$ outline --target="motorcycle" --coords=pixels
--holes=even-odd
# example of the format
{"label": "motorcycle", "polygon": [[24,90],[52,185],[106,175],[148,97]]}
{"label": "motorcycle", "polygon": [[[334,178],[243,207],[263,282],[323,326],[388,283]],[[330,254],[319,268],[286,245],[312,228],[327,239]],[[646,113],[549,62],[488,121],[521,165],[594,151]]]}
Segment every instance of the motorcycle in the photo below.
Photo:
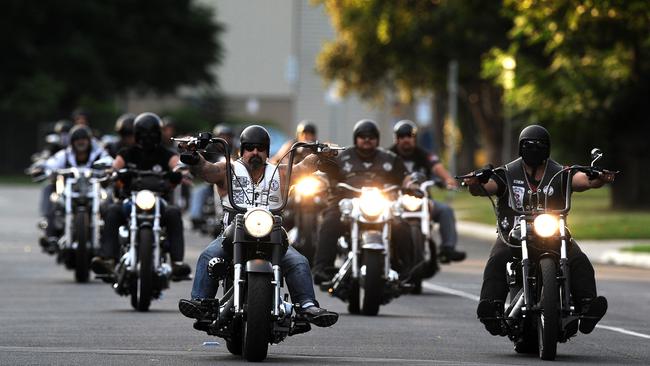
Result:
{"label": "motorcycle", "polygon": [[[514,344],[517,353],[526,353],[537,350],[542,360],[554,360],[557,352],[557,344],[566,342],[577,333],[580,315],[576,310],[575,303],[570,290],[570,270],[567,257],[567,247],[572,240],[567,224],[567,217],[571,207],[571,179],[567,179],[563,209],[552,209],[548,207],[548,195],[543,205],[526,210],[513,208],[516,213],[515,224],[506,238],[497,224],[500,239],[515,249],[521,249],[521,254],[517,252],[513,262],[509,262],[505,268],[509,287],[509,291],[504,307],[503,317],[499,319],[508,337]],[[546,187],[541,187],[542,191],[550,190],[554,180],[566,173],[583,172],[592,176],[597,176],[605,172],[614,173],[594,165],[603,155],[599,149],[592,149],[591,154],[591,166],[574,165],[563,169],[553,176]],[[486,174],[485,169],[456,178],[463,179]],[[517,198],[509,187],[508,191],[511,202]],[[489,198],[494,208],[496,214],[496,206],[493,200]]]}
{"label": "motorcycle", "polygon": [[[326,198],[328,187],[327,179],[317,173],[299,179],[292,189],[289,202],[293,208],[291,211],[288,210],[284,212],[285,220],[289,219],[293,221],[293,227],[288,231],[289,241],[300,253],[306,257],[311,265],[314,257],[318,238],[318,221],[320,213],[326,206]],[[292,218],[286,217],[288,213]]]}
{"label": "motorcycle", "polygon": [[400,296],[404,292],[408,292],[413,286],[406,283],[410,278],[402,281],[397,270],[393,269],[394,265],[402,274],[410,273],[414,261],[404,262],[402,256],[394,258],[399,248],[391,247],[391,227],[402,213],[400,203],[386,198],[390,193],[398,191],[399,187],[394,185],[383,188],[371,187],[356,188],[345,183],[338,183],[337,188],[354,193],[358,197],[342,199],[339,203],[342,220],[350,225],[349,234],[339,238],[339,246],[347,255],[345,260],[331,281],[320,285],[322,289],[348,303],[348,309],[351,314],[377,315],[381,306]]}
{"label": "motorcycle", "polygon": [[113,287],[120,296],[130,296],[131,304],[133,308],[139,311],[147,311],[153,299],[160,299],[163,290],[168,288],[172,272],[171,262],[167,257],[167,244],[164,229],[161,225],[161,212],[167,204],[162,196],[169,191],[169,182],[179,182],[181,174],[176,172],[172,173],[140,170],[126,168],[117,172],[116,180],[129,182],[125,186],[129,199],[124,200],[129,211],[128,226],[124,225],[119,228],[119,236],[123,253],[116,267],[116,279]]}
{"label": "motorcycle", "polygon": [[[281,259],[288,246],[285,230],[282,226],[282,212],[286,205],[289,188],[280,186],[283,202],[279,208],[271,209],[269,204],[270,186],[265,191],[255,192],[255,207],[247,208],[237,205],[233,193],[233,185],[240,180],[233,181],[233,169],[230,159],[226,159],[226,176],[228,184],[228,199],[236,214],[233,221],[224,231],[224,247],[232,247],[232,262],[227,262],[220,258],[214,258],[209,262],[208,271],[213,280],[221,283],[225,293],[220,299],[203,299],[203,305],[210,310],[213,321],[207,329],[208,334],[224,338],[228,349],[232,354],[239,355],[249,361],[261,361],[266,358],[269,344],[278,344],[288,336],[308,331],[310,327],[306,321],[295,317],[293,304],[288,301],[288,294],[282,296],[284,284],[281,265]],[[302,147],[311,148],[316,154],[331,149],[327,144],[298,142],[293,145],[290,154],[286,177],[290,183],[295,148]],[[176,140],[188,144],[197,144],[200,152],[209,144],[221,144],[229,156],[230,152],[226,141],[220,138],[201,137]]]}
{"label": "motorcycle", "polygon": [[433,233],[434,225],[431,219],[431,209],[433,202],[429,195],[430,189],[435,186],[444,186],[441,181],[430,180],[421,183],[419,187],[416,191],[407,192],[403,190],[400,193],[398,201],[400,207],[399,214],[400,218],[406,222],[409,226],[413,245],[412,250],[407,253],[403,259],[411,270],[407,276],[409,282],[413,287],[410,294],[421,294],[422,290],[422,280],[433,276],[437,271],[438,266],[437,249]]}
{"label": "motorcycle", "polygon": [[[105,169],[109,166],[107,162],[101,160],[94,163],[92,168],[74,167],[45,172],[40,180],[55,177],[55,189],[48,198],[55,206],[53,223],[58,232],[63,234],[58,242],[58,262],[64,264],[66,268],[74,270],[76,282],[87,282],[89,278],[90,266],[90,261],[99,248],[100,231],[103,223],[100,217],[100,205],[108,196],[105,190],[101,187],[101,183],[106,180],[106,173]],[[44,222],[39,225],[44,231],[47,227],[48,223]]]}

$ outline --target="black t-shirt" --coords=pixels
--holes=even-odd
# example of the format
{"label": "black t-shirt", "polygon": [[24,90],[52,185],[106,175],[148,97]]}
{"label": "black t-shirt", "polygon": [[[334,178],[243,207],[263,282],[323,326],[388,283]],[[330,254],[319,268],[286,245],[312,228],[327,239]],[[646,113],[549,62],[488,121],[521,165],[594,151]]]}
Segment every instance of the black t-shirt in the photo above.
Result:
{"label": "black t-shirt", "polygon": [[158,170],[153,168],[158,165],[162,171],[170,171],[169,160],[177,154],[161,146],[156,147],[153,151],[146,151],[138,146],[133,146],[131,147],[127,147],[120,150],[117,155],[123,158],[127,167],[134,165],[136,169],[143,170]]}
{"label": "black t-shirt", "polygon": [[406,168],[409,173],[414,172],[418,172],[424,174],[429,180],[431,177],[431,168],[440,162],[438,155],[426,151],[418,146],[416,146],[412,154],[408,156],[400,155],[395,144],[390,149],[393,153],[397,154],[403,161]]}

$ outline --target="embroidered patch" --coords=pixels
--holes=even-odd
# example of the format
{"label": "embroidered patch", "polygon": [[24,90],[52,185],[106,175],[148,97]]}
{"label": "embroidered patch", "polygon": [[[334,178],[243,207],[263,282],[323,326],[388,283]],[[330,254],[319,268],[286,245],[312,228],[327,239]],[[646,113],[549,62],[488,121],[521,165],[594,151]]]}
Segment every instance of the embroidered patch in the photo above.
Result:
{"label": "embroidered patch", "polygon": [[366,169],[368,169],[373,166],[373,163],[371,162],[364,162],[363,165]]}
{"label": "embroidered patch", "polygon": [[158,173],[162,172],[162,167],[159,165],[157,164],[153,166],[152,169],[153,172]]}
{"label": "embroidered patch", "polygon": [[273,191],[277,191],[279,188],[279,182],[276,180],[272,180],[270,184],[270,189]]}
{"label": "embroidered patch", "polygon": [[543,192],[548,196],[552,196],[554,194],[554,190],[552,186],[546,186],[545,188],[544,186]]}
{"label": "embroidered patch", "polygon": [[516,186],[512,186],[513,197],[515,205],[515,208],[520,209],[524,208],[523,207],[523,200],[525,192],[525,188],[524,187]]}
{"label": "embroidered patch", "polygon": [[524,182],[525,181],[519,180],[513,180],[513,183],[518,184],[522,184],[523,186]]}
{"label": "embroidered patch", "polygon": [[386,171],[391,171],[393,166],[392,165],[391,163],[387,162],[386,161],[383,165],[383,169]]}
{"label": "embroidered patch", "polygon": [[412,172],[413,171],[414,163],[413,161],[404,161],[404,164],[408,172]]}
{"label": "embroidered patch", "polygon": [[342,169],[346,172],[348,173],[352,170],[352,166],[349,162],[345,162],[345,163]]}

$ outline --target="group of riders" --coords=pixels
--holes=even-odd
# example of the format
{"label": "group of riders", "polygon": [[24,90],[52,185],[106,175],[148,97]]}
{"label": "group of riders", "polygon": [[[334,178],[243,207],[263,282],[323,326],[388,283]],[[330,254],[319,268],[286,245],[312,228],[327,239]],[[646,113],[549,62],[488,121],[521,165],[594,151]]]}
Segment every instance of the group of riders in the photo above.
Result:
{"label": "group of riders", "polygon": [[[341,202],[350,194],[335,188],[341,183],[354,187],[381,187],[393,185],[412,192],[420,190],[424,181],[437,179],[439,186],[458,190],[458,181],[445,169],[438,156],[417,145],[418,125],[407,119],[394,124],[393,145],[388,149],[380,148],[380,130],[374,120],[364,119],[357,122],[352,130],[352,145],[344,149],[311,150],[307,148],[295,149],[296,144],[318,141],[315,123],[300,121],[294,139],[287,142],[274,156],[270,154],[270,135],[264,127],[255,124],[245,127],[237,139],[233,129],[225,125],[217,125],[207,137],[224,139],[231,149],[211,145],[199,150],[194,143],[173,143],[173,124],[152,113],[121,115],[114,126],[119,139],[105,143],[96,138],[86,115],[76,115],[74,123],[63,121],[56,123],[54,131],[58,136],[49,155],[43,156],[39,174],[74,167],[93,167],[97,161],[110,162],[104,168],[109,178],[102,183],[110,194],[103,201],[100,208],[102,224],[98,251],[91,261],[91,270],[113,285],[117,280],[116,268],[124,251],[120,236],[120,227],[127,226],[130,209],[129,179],[116,173],[125,169],[162,172],[182,172],[183,178],[170,181],[160,214],[160,222],[165,232],[172,280],[193,279],[191,298],[178,301],[181,314],[193,319],[195,329],[207,331],[214,320],[214,313],[203,300],[216,298],[219,286],[210,273],[215,258],[225,262],[232,261],[233,254],[228,245],[228,228],[233,225],[236,214],[228,195],[239,205],[251,208],[263,200],[257,197],[260,187],[267,187],[265,199],[268,209],[283,207],[282,187],[288,187],[300,177],[317,174],[326,180],[329,188],[323,208],[319,214],[313,257],[308,258],[289,244],[279,263],[297,317],[318,327],[329,327],[337,322],[338,314],[321,307],[316,299],[314,283],[328,289],[337,270],[340,239],[351,229],[342,216]],[[535,124],[522,129],[518,143],[519,158],[496,169],[482,169],[460,180],[476,196],[497,196],[498,229],[507,233],[515,226],[516,208],[527,208],[547,199],[560,199],[566,182],[576,191],[598,188],[615,180],[612,172],[596,175],[579,172],[564,177],[547,186],[550,178],[564,167],[550,158],[551,138],[547,130]],[[504,321],[504,302],[508,293],[508,278],[504,269],[517,255],[500,235],[492,248],[485,268],[477,316],[491,335],[506,335]],[[597,295],[593,267],[575,241],[571,240],[567,255],[570,270],[571,295],[580,318],[579,331],[589,334],[608,309],[606,298]],[[198,178],[206,183],[194,187],[189,206],[189,217],[194,227],[200,227],[206,219],[203,209],[205,200],[215,198],[217,228],[213,233],[216,237],[199,256],[193,277],[189,265],[185,263],[182,210],[174,204],[174,187]],[[453,209],[443,202],[431,199],[429,203],[430,220],[438,224],[440,237],[439,247],[431,241],[422,277],[430,277],[439,270],[438,264],[465,260],[466,254],[456,248],[458,237]],[[44,188],[40,206],[44,234],[40,241],[44,251],[53,254],[59,253],[61,237],[65,234],[56,222],[58,207],[50,198],[56,187],[52,179]],[[397,219],[390,223],[390,241],[395,247],[406,246],[412,234],[406,222]],[[286,210],[300,210],[300,205],[294,204]],[[229,183],[228,166],[234,180]],[[292,225],[289,220],[284,226],[288,231]],[[295,150],[293,160],[287,157]]]}

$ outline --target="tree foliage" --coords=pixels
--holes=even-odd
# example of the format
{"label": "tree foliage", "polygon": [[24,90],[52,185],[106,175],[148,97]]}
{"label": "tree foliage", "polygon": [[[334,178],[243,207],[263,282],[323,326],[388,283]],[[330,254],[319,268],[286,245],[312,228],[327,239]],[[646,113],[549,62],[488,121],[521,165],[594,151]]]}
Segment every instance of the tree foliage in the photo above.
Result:
{"label": "tree foliage", "polygon": [[457,60],[459,64],[460,97],[481,131],[492,158],[498,160],[503,115],[500,107],[501,90],[480,76],[482,55],[493,47],[503,47],[507,45],[506,33],[510,26],[510,21],[500,13],[501,2],[472,0],[466,1],[447,1],[443,0],[421,1],[414,0],[400,1],[383,0],[353,1],[322,0],[316,3],[323,4],[337,33],[336,39],[325,44],[317,62],[318,69],[326,80],[338,83],[343,93],[354,91],[367,99],[380,99],[386,90],[393,90],[406,101],[419,92],[436,91],[442,95],[446,89],[448,65],[451,60]]}
{"label": "tree foliage", "polygon": [[508,48],[492,50],[492,59],[486,61],[484,73],[494,76],[499,73],[498,56],[506,53],[514,55],[517,61],[516,85],[509,101],[528,122],[539,122],[552,128],[555,146],[559,146],[564,156],[585,161],[590,147],[599,146],[610,156],[609,163],[624,171],[613,189],[613,202],[620,207],[650,207],[650,187],[646,165],[648,160],[647,137],[650,133],[647,105],[650,100],[650,3],[644,0],[615,1],[607,0],[592,0],[524,1],[506,0],[505,6],[514,23],[510,33],[513,42]]}
{"label": "tree foliage", "polygon": [[[219,61],[222,49],[216,38],[221,27],[213,21],[211,10],[195,4],[189,0],[102,1],[96,0],[84,1],[58,0],[35,3],[16,0],[4,1],[0,21],[4,57],[0,61],[0,107],[22,114],[31,112],[38,115],[26,117],[47,118],[59,108],[71,108],[83,95],[103,100],[132,89],[170,92],[180,85],[215,81],[208,67]],[[33,109],[34,103],[46,107],[37,111]]]}

